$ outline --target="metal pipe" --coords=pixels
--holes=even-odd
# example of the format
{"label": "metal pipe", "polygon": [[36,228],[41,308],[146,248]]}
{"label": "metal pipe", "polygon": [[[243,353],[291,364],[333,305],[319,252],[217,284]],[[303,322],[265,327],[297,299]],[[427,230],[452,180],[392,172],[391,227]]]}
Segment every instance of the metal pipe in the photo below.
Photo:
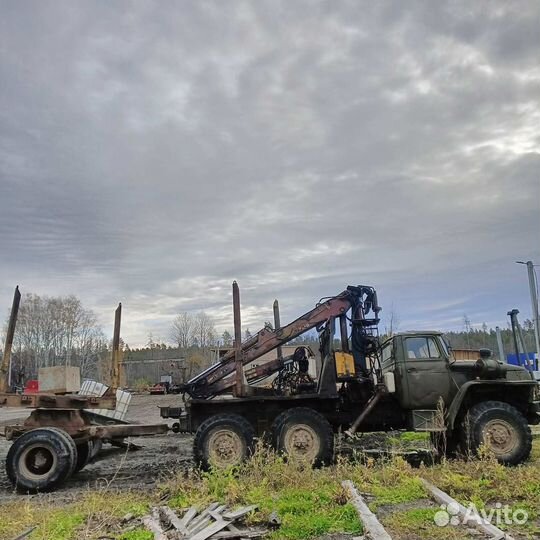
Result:
{"label": "metal pipe", "polygon": [[533,366],[534,364],[529,358],[529,356],[520,324],[516,316],[516,324],[517,332],[522,351],[523,351],[524,357],[524,364],[527,366]]}
{"label": "metal pipe", "polygon": [[233,312],[234,324],[235,368],[235,383],[234,392],[237,397],[241,397],[243,394],[243,374],[242,351],[241,324],[240,299],[239,287],[236,281],[233,281]]}
{"label": "metal pipe", "polygon": [[519,264],[523,264],[527,266],[529,286],[533,321],[534,325],[535,342],[537,355],[537,359],[540,360],[540,322],[538,302],[538,293],[536,280],[533,261],[526,261],[528,262],[520,261],[515,261]]}
{"label": "metal pipe", "polygon": [[343,352],[349,353],[350,351],[348,338],[347,321],[346,315],[342,314],[340,317],[340,329],[341,347]]}
{"label": "metal pipe", "polygon": [[5,392],[9,390],[11,385],[11,357],[12,347],[18,314],[21,296],[18,285],[15,289],[8,327],[5,342],[2,361],[0,368],[0,392]]}
{"label": "metal pipe", "polygon": [[517,314],[519,314],[519,310],[514,309],[506,313],[510,316],[514,347],[515,349],[517,360],[517,364],[521,366],[520,352],[519,349],[517,337],[516,320]]}
{"label": "metal pipe", "polygon": [[499,356],[500,361],[505,362],[507,361],[505,356],[504,351],[501,332],[500,328],[497,325],[496,329],[496,333],[497,341]]}
{"label": "metal pipe", "polygon": [[[540,321],[538,303],[538,293],[536,281],[535,276],[534,265],[532,261],[527,261],[527,265],[529,281],[531,300],[532,312],[534,321],[534,325],[536,346],[537,358],[537,362],[540,361]],[[538,365],[534,367],[538,370]]]}
{"label": "metal pipe", "polygon": [[[274,325],[274,329],[276,332],[281,328],[280,319],[279,303],[277,299],[275,299],[273,305]],[[282,349],[281,345],[276,348],[277,354],[277,358],[281,360],[283,357]]]}
{"label": "metal pipe", "polygon": [[112,355],[111,374],[111,386],[115,389],[119,387],[120,381],[120,333],[121,319],[122,305],[120,302],[115,312],[115,319],[113,337]]}
{"label": "metal pipe", "polygon": [[368,402],[367,405],[348,430],[345,431],[345,434],[350,437],[354,435],[360,425],[365,419],[373,409],[378,402],[382,396],[384,392],[384,386],[378,385],[375,390],[375,393],[372,397]]}

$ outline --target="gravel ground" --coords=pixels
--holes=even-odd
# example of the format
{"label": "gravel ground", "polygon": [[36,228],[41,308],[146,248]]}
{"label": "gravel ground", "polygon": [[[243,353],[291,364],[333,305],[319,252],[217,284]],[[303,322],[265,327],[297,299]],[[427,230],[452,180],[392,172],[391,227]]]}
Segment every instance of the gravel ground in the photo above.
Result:
{"label": "gravel ground", "polygon": [[[96,460],[67,481],[65,485],[54,493],[54,499],[62,503],[72,499],[80,492],[110,482],[116,487],[122,489],[152,489],[159,480],[190,464],[192,457],[192,436],[170,433],[166,435],[132,439],[133,443],[142,446],[141,450],[127,452],[123,449],[105,445]],[[159,415],[159,406],[178,404],[179,395],[158,396],[142,395],[134,395],[129,410],[128,419],[139,423],[158,423],[164,421]],[[3,464],[8,450],[11,443],[0,437],[0,502],[20,497],[14,493],[5,473]],[[21,421],[30,413],[22,409],[0,409],[0,425]]]}
{"label": "gravel ground", "polygon": [[[180,469],[188,467],[192,462],[192,435],[169,433],[165,435],[131,439],[134,444],[142,446],[140,450],[127,452],[123,449],[105,445],[95,461],[73,476],[54,493],[54,500],[62,503],[73,499],[82,492],[111,482],[114,487],[121,489],[151,490],[163,478],[171,475]],[[153,396],[147,395],[133,395],[128,414],[128,419],[134,422],[145,423],[158,423],[166,421],[159,416],[159,406],[177,405],[181,398],[177,395]],[[365,434],[354,443],[342,441],[337,443],[337,451],[343,455],[350,455],[356,448],[378,452],[388,445],[388,434]],[[11,443],[0,437],[0,502],[14,499],[21,496],[14,493],[5,473],[3,464]],[[0,426],[20,422],[30,413],[28,409],[0,409]],[[419,461],[429,462],[425,452],[419,454],[415,453],[414,457],[404,456],[412,462]],[[51,497],[51,495],[37,495],[34,497]]]}

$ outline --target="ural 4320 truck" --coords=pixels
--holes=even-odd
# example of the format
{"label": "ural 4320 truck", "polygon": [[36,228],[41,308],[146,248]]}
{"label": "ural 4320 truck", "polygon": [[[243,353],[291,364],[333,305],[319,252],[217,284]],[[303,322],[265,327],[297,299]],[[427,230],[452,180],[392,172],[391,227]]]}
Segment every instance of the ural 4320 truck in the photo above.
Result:
{"label": "ural 4320 truck", "polygon": [[[512,465],[523,462],[530,455],[532,438],[529,424],[540,423],[538,386],[526,369],[493,360],[489,350],[483,350],[479,361],[455,361],[442,333],[430,331],[400,333],[380,342],[377,331],[380,310],[375,289],[368,286],[351,286],[336,296],[323,299],[310,311],[286,326],[280,327],[278,305],[274,302],[274,328],[266,327],[245,342],[241,342],[241,328],[239,290],[236,281],[233,285],[233,305],[235,329],[235,347],[217,363],[190,380],[182,388],[185,398],[185,406],[162,408],[161,413],[164,418],[176,418],[173,431],[194,433],[194,455],[199,464],[225,466],[238,463],[249,455],[257,437],[264,437],[280,452],[304,457],[319,465],[333,460],[335,432],[341,431],[350,436],[357,432],[399,430],[429,432],[439,450],[450,455],[459,452],[474,454],[482,444],[490,448],[501,463]],[[319,334],[321,366],[316,379],[309,374],[309,348],[300,345],[290,357],[283,357],[280,346],[314,328]],[[276,358],[258,365],[253,362],[275,349]],[[335,340],[336,327],[340,338]]]}

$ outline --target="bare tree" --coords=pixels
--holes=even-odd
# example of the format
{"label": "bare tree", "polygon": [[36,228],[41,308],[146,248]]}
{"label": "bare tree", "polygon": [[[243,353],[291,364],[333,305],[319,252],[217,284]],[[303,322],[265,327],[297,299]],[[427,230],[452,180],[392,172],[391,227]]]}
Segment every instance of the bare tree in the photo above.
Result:
{"label": "bare tree", "polygon": [[385,327],[385,333],[390,337],[394,335],[398,331],[400,320],[398,315],[395,309],[393,304],[392,304],[389,315],[388,322],[388,326]]}
{"label": "bare tree", "polygon": [[216,338],[216,334],[212,318],[204,312],[200,312],[194,317],[193,326],[193,342],[197,344],[201,349],[207,348],[213,345]]}
{"label": "bare tree", "polygon": [[14,361],[16,369],[23,370],[29,376],[35,376],[39,367],[43,367],[62,364],[80,366],[83,377],[94,375],[99,355],[108,347],[103,334],[97,323],[97,318],[93,312],[84,308],[80,300],[75,296],[59,297],[45,297],[29,293],[24,296],[21,302],[14,342]]}
{"label": "bare tree", "polygon": [[175,317],[171,326],[170,335],[171,340],[180,348],[187,349],[191,343],[194,324],[193,316],[186,312],[183,312]]}

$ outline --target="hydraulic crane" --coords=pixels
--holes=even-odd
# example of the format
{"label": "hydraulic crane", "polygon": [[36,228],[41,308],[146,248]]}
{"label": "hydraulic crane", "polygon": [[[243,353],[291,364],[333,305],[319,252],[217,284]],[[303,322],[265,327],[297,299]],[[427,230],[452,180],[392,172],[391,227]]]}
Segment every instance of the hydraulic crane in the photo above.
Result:
{"label": "hydraulic crane", "polygon": [[[322,329],[323,325],[339,317],[341,336],[344,347],[344,352],[349,353],[349,346],[347,336],[347,312],[351,310],[352,337],[360,346],[354,349],[354,362],[358,371],[367,374],[366,357],[368,350],[369,336],[368,329],[376,328],[379,321],[378,314],[381,309],[378,305],[376,292],[374,288],[366,286],[349,286],[346,290],[335,296],[323,299],[312,309],[284,327],[264,328],[251,338],[240,344],[235,344],[235,348],[223,356],[221,360],[190,380],[181,389],[193,398],[208,398],[227,391],[233,388],[237,397],[249,392],[242,381],[242,368],[271,351],[278,348],[304,333],[314,328]],[[283,359],[278,353],[278,358],[258,367],[254,374],[259,378],[270,375],[280,370],[292,357]],[[233,286],[235,335],[240,333],[239,295],[238,284],[234,281]],[[375,315],[368,320],[365,315],[371,312]]]}

